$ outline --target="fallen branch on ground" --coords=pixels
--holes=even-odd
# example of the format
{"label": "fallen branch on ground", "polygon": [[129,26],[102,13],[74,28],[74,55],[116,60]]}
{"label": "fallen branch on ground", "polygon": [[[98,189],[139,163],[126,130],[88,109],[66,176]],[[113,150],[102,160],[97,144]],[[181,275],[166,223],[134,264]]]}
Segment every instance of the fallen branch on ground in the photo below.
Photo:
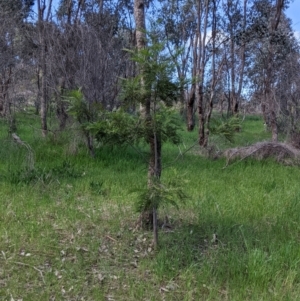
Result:
{"label": "fallen branch on ground", "polygon": [[239,158],[240,160],[238,162],[250,157],[259,160],[270,158],[274,158],[277,162],[284,163],[295,164],[299,164],[300,160],[300,150],[299,150],[291,145],[285,143],[275,142],[260,142],[253,145],[246,147],[228,149],[222,153],[227,160],[226,164],[224,168],[225,168],[229,165],[231,161]]}

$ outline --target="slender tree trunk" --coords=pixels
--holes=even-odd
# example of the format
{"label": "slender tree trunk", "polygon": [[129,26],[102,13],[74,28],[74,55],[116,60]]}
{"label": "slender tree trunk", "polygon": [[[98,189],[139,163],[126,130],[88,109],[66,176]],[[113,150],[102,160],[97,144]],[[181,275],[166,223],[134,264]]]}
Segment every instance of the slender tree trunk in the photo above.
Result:
{"label": "slender tree trunk", "polygon": [[[197,35],[199,38],[199,49],[197,59],[197,64],[196,87],[196,97],[198,104],[199,128],[199,143],[200,147],[205,147],[205,116],[204,93],[204,89],[203,85],[204,81],[206,60],[206,42],[208,22],[209,8],[209,1],[207,0],[203,2],[204,8],[201,1],[199,1],[198,6],[197,19],[198,17],[197,26]],[[203,29],[202,26],[202,16],[204,18]]]}
{"label": "slender tree trunk", "polygon": [[[161,172],[161,144],[160,137],[157,136],[155,132],[149,134],[148,141],[150,148],[150,156],[148,178],[148,182],[151,183],[151,178],[153,177],[160,178]],[[145,33],[146,29],[145,20],[145,14],[144,9],[145,5],[144,0],[134,0],[134,14],[136,25],[136,41],[137,49],[141,50],[146,47],[146,40]],[[150,128],[152,127],[151,106],[151,97],[149,96],[146,100],[144,105],[142,107],[142,112],[144,116],[145,121]],[[142,76],[141,85],[145,86],[144,80]],[[143,69],[139,71],[143,74]]]}
{"label": "slender tree trunk", "polygon": [[[243,85],[244,73],[246,56],[245,55],[246,49],[246,45],[244,41],[243,43],[240,50],[241,62],[240,70],[239,72],[239,76],[238,89],[236,97],[237,99],[236,105],[236,109],[234,111],[234,115],[238,114],[242,90]],[[247,29],[246,28],[247,14],[247,1],[249,0],[244,0],[243,11],[243,30]]]}
{"label": "slender tree trunk", "polygon": [[[150,149],[150,155],[148,173],[148,185],[150,189],[153,182],[159,179],[161,174],[161,139],[157,134],[154,126],[151,114],[151,96],[149,95],[143,105],[141,103],[141,112],[144,117],[144,120],[149,131],[148,141]],[[144,9],[145,5],[144,0],[134,0],[134,14],[136,26],[136,44],[139,51],[146,47],[146,41],[145,32],[146,28],[145,21],[145,14]],[[157,228],[157,208],[153,207],[149,212],[144,212],[145,219],[152,224],[154,239],[154,247],[156,248],[158,243]],[[142,75],[141,83],[142,87],[145,87],[145,83]],[[143,70],[139,70],[141,73],[143,76]],[[155,106],[154,109],[155,112]]]}
{"label": "slender tree trunk", "polygon": [[232,113],[233,115],[237,114],[238,110],[238,104],[236,95],[235,80],[236,75],[235,72],[235,45],[234,36],[232,28],[231,27],[230,34],[231,38],[230,43],[230,50],[231,54],[230,57],[231,63],[230,61],[231,67],[231,105]]}
{"label": "slender tree trunk", "polygon": [[[193,62],[192,73],[193,83],[192,83],[190,92],[187,99],[187,130],[189,131],[193,131],[195,124],[194,108],[196,99],[196,90],[197,80],[198,60],[198,49],[199,33],[197,29],[195,36],[194,35],[195,39],[193,43]],[[198,24],[200,24],[200,20],[198,20]]]}
{"label": "slender tree trunk", "polygon": [[56,93],[56,100],[57,108],[56,110],[57,116],[59,120],[59,126],[60,130],[64,130],[65,128],[68,116],[65,106],[62,100],[63,95],[65,87],[65,79],[66,78],[62,77],[60,79],[59,77]]}
{"label": "slender tree trunk", "polygon": [[276,117],[276,109],[275,98],[273,95],[272,90],[273,68],[273,60],[274,48],[272,42],[272,38],[278,27],[280,21],[282,10],[283,10],[284,0],[277,0],[275,8],[275,16],[271,19],[270,30],[270,36],[268,40],[268,48],[267,65],[265,83],[265,97],[269,112],[270,123],[272,134],[272,141],[277,142],[278,140],[278,127]]}
{"label": "slender tree trunk", "polygon": [[85,133],[87,146],[89,150],[89,152],[92,158],[96,157],[95,156],[95,154],[93,144],[93,139],[92,135],[88,132]]}
{"label": "slender tree trunk", "polygon": [[158,231],[157,214],[157,208],[153,207],[153,214],[152,212],[153,216],[153,243],[155,247],[155,249],[158,245]]}
{"label": "slender tree trunk", "polygon": [[[268,125],[268,121],[266,109],[266,96],[264,95],[263,99],[261,101],[261,109],[264,121],[265,124]],[[263,92],[260,93],[263,94]]]}
{"label": "slender tree trunk", "polygon": [[195,84],[193,84],[191,88],[191,90],[188,96],[187,103],[187,130],[192,132],[195,126],[194,110],[195,96]]}
{"label": "slender tree trunk", "polygon": [[199,87],[197,92],[196,95],[198,95],[198,109],[199,127],[199,144],[201,147],[205,147],[205,113],[203,97],[203,93],[201,92],[203,88],[201,87]]}
{"label": "slender tree trunk", "polygon": [[205,132],[203,144],[203,148],[208,146],[209,130],[209,125],[212,112],[213,108],[213,103],[215,92],[216,85],[219,77],[219,75],[223,65],[223,61],[220,65],[218,71],[216,71],[216,45],[217,23],[216,12],[217,8],[216,3],[217,2],[213,1],[212,20],[212,56],[211,71],[212,77],[211,82],[210,93],[207,111],[205,123]]}
{"label": "slender tree trunk", "polygon": [[40,106],[41,125],[42,133],[44,137],[47,135],[47,82],[46,75],[47,77],[46,52],[46,47],[45,28],[45,24],[48,19],[50,15],[52,0],[49,0],[48,7],[48,12],[45,20],[44,17],[44,13],[46,9],[46,0],[37,0],[38,14],[38,24],[39,46],[39,66],[40,72],[39,76],[41,77]]}
{"label": "slender tree trunk", "polygon": [[[229,23],[228,23],[230,39],[229,50],[229,65],[226,67],[230,69],[230,100],[229,98],[230,103],[228,115],[236,115],[239,113],[240,99],[242,88],[244,72],[245,58],[245,43],[243,42],[242,46],[237,50],[236,37],[236,25],[237,20],[235,15],[238,10],[237,6],[240,1],[227,0],[225,12]],[[247,0],[243,0],[243,13],[242,30],[246,32],[247,4]],[[239,60],[238,57],[238,51],[239,53]],[[240,62],[238,67],[237,63]]]}
{"label": "slender tree trunk", "polygon": [[152,178],[156,178],[159,179],[161,175],[162,170],[161,165],[161,140],[156,133],[154,133],[150,135],[149,140],[150,152],[150,156],[148,172],[148,179],[150,180],[149,184],[151,185]]}
{"label": "slender tree trunk", "polygon": [[266,102],[268,105],[269,119],[269,123],[271,128],[272,136],[272,141],[277,143],[278,139],[278,128],[277,124],[276,115],[275,100],[272,91],[271,85],[272,67],[272,59],[270,55],[269,58],[267,71],[265,96]]}
{"label": "slender tree trunk", "polygon": [[44,43],[44,39],[42,37],[41,46],[42,44],[41,57],[41,91],[41,98],[40,109],[41,121],[42,135],[45,137],[47,134],[47,95],[46,76],[47,73],[46,68],[46,56]]}
{"label": "slender tree trunk", "polygon": [[6,81],[4,85],[3,84],[1,88],[0,101],[0,113],[2,116],[6,116],[9,115],[10,111],[9,99],[8,88],[8,82]]}

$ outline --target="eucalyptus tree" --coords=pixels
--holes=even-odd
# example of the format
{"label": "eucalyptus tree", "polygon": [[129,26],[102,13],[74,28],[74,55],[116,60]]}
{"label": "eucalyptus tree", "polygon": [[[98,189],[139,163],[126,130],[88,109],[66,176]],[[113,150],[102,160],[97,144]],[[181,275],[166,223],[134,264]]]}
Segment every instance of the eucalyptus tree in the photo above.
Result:
{"label": "eucalyptus tree", "polygon": [[76,26],[82,7],[84,1],[77,1],[61,0],[56,11],[56,21],[51,28],[51,34],[49,34],[49,45],[51,45],[48,50],[49,60],[51,62],[49,65],[49,81],[55,97],[55,104],[56,112],[59,122],[59,126],[61,130],[65,128],[68,116],[65,102],[63,100],[64,95],[67,90],[72,90],[76,88],[74,76],[78,67],[78,56],[77,52],[79,51],[77,46],[79,42],[78,36],[76,33]]}
{"label": "eucalyptus tree", "polygon": [[210,131],[210,122],[214,104],[216,101],[216,97],[218,93],[219,88],[221,79],[222,71],[225,59],[225,54],[220,50],[221,46],[224,42],[224,37],[220,32],[219,25],[217,21],[219,19],[218,10],[218,6],[220,2],[215,0],[211,2],[211,37],[208,41],[206,46],[209,53],[209,62],[208,67],[205,73],[203,73],[207,78],[206,91],[201,92],[203,96],[199,99],[198,107],[199,119],[199,142],[200,146],[204,147],[208,147],[208,142]]}
{"label": "eucalyptus tree", "polygon": [[265,101],[268,106],[268,110],[270,118],[270,124],[272,131],[272,140],[276,142],[278,139],[278,125],[276,119],[276,100],[273,93],[272,88],[273,82],[272,81],[275,70],[274,69],[274,56],[276,53],[276,46],[281,43],[282,39],[282,33],[278,31],[282,12],[284,8],[285,0],[276,0],[275,4],[271,8],[270,17],[268,27],[268,33],[269,35],[267,39],[266,68],[265,80],[264,82],[265,86],[264,91],[265,97]]}
{"label": "eucalyptus tree", "polygon": [[41,125],[42,135],[45,137],[47,134],[48,129],[47,122],[47,110],[49,98],[47,84],[47,48],[47,26],[50,21],[51,15],[52,4],[52,0],[37,0],[37,16],[38,14],[37,22],[38,44],[38,94],[40,102],[40,109]]}
{"label": "eucalyptus tree", "polygon": [[[205,114],[204,91],[206,82],[205,77],[207,73],[205,72],[208,65],[208,53],[207,49],[209,36],[208,38],[210,23],[211,1],[209,0],[201,0],[199,1],[194,1],[192,7],[195,20],[196,24],[195,29],[195,33],[192,46],[192,77],[193,75],[192,93],[191,97],[188,102],[188,124],[192,125],[194,123],[191,119],[191,111],[194,106],[194,102],[198,105],[199,128],[199,140],[200,146],[204,146],[205,135],[205,131],[204,127],[205,123]],[[188,126],[192,131],[193,126]]]}
{"label": "eucalyptus tree", "polygon": [[10,114],[11,99],[10,94],[15,83],[16,77],[16,71],[20,66],[24,41],[24,27],[31,7],[34,3],[33,1],[25,0],[14,0],[10,1],[2,0],[0,2],[0,113],[5,116]]}
{"label": "eucalyptus tree", "polygon": [[276,89],[279,83],[279,76],[283,72],[288,72],[285,62],[294,51],[291,46],[292,40],[291,29],[285,21],[284,11],[289,1],[279,0],[274,1],[258,0],[253,2],[252,13],[252,20],[245,34],[251,39],[252,52],[251,57],[252,61],[248,68],[248,76],[251,81],[256,93],[261,99],[261,103],[262,111],[266,124],[271,128],[273,141],[277,141],[278,137],[278,124],[279,104],[276,93]]}
{"label": "eucalyptus tree", "polygon": [[3,12],[2,10],[0,21],[0,86],[0,112],[4,117],[8,114],[10,109],[9,100],[9,88],[13,79],[13,72],[16,61],[14,56],[15,54],[12,47],[14,43],[14,38],[15,34],[14,29],[14,23],[10,17],[3,16]]}
{"label": "eucalyptus tree", "polygon": [[277,44],[276,59],[273,64],[274,64],[272,91],[275,103],[276,121],[278,128],[278,132],[283,132],[287,134],[294,132],[299,132],[299,97],[299,83],[298,85],[299,77],[299,63],[300,49],[299,44],[294,37],[292,29],[290,25],[290,21],[283,14],[280,26],[281,33],[284,33]]}
{"label": "eucalyptus tree", "polygon": [[31,8],[34,4],[34,0],[8,0],[10,1],[5,0],[1,0],[0,3],[1,10],[11,17],[16,17],[20,20],[22,20],[28,16],[28,14]]}
{"label": "eucalyptus tree", "polygon": [[63,98],[68,95],[68,91],[80,88],[83,94],[83,99],[90,104],[97,103],[99,108],[111,110],[119,105],[120,77],[130,76],[134,71],[133,65],[128,59],[128,54],[122,49],[132,48],[133,40],[133,31],[128,20],[128,16],[130,12],[130,6],[127,0],[111,1],[82,0],[78,1],[62,0],[54,8],[54,2],[43,0],[39,0],[38,5],[39,18],[36,22],[37,35],[35,39],[38,50],[34,55],[38,66],[37,78],[38,88],[38,97],[41,108],[43,134],[47,133],[47,124],[46,120],[48,108],[54,109],[58,118],[60,130],[65,128],[68,115],[67,110],[68,105]]}
{"label": "eucalyptus tree", "polygon": [[296,147],[300,148],[300,122],[299,124],[300,116],[300,72],[299,74],[300,66],[300,53],[299,44],[297,44],[297,50],[290,57],[287,63],[287,72],[282,73],[282,77],[280,85],[281,89],[280,88],[281,93],[284,92],[284,98],[280,94],[281,104],[281,112],[287,112],[286,116],[289,123],[288,126],[288,132],[291,136],[292,140]]}
{"label": "eucalyptus tree", "polygon": [[195,122],[195,81],[191,79],[195,77],[196,68],[193,66],[191,58],[193,50],[197,50],[194,48],[193,41],[195,40],[196,24],[194,5],[193,1],[179,0],[160,0],[160,6],[155,17],[157,25],[161,30],[161,39],[166,41],[167,48],[176,67],[176,75],[181,83],[180,98],[181,103],[186,106],[187,122],[187,130],[190,131],[194,130]]}
{"label": "eucalyptus tree", "polygon": [[225,56],[224,70],[228,76],[223,77],[229,81],[224,85],[228,88],[224,92],[228,100],[228,113],[235,115],[239,112],[239,106],[243,85],[245,69],[246,53],[247,40],[244,35],[246,30],[248,17],[249,13],[248,0],[239,1],[235,0],[223,0],[222,5],[223,16],[222,21],[222,28],[225,34],[228,38],[223,48]]}
{"label": "eucalyptus tree", "polygon": [[98,102],[104,109],[111,110],[119,106],[120,77],[130,77],[134,71],[128,55],[124,48],[132,49],[134,45],[134,32],[132,26],[128,20],[128,14],[126,14],[126,7],[123,1],[102,2],[102,7],[98,6],[98,1],[91,1],[90,6],[83,11],[83,15],[84,21],[79,28],[78,32],[81,38],[80,46],[82,51],[83,56],[77,73],[78,76],[76,80],[81,83],[83,92],[88,100]]}
{"label": "eucalyptus tree", "polygon": [[221,10],[222,8],[222,2],[218,0],[203,0],[199,1],[179,0],[175,1],[160,1],[161,5],[158,16],[158,24],[163,27],[163,31],[171,56],[179,52],[179,56],[176,56],[177,60],[174,60],[176,67],[178,78],[184,83],[181,95],[185,99],[187,114],[187,130],[192,131],[195,125],[194,114],[197,107],[199,121],[199,142],[201,147],[206,147],[208,143],[209,129],[209,125],[213,107],[216,100],[216,90],[220,90],[221,76],[225,60],[225,54],[223,45],[229,40],[220,22],[221,18],[224,14]]}
{"label": "eucalyptus tree", "polygon": [[202,147],[207,147],[208,143],[210,119],[215,101],[216,91],[219,85],[221,77],[221,73],[224,63],[224,54],[220,50],[222,45],[227,38],[222,34],[218,20],[220,19],[220,0],[204,0],[202,1],[197,1],[195,9],[197,23],[193,55],[193,66],[196,70],[194,79],[196,87],[195,93],[196,97],[195,98],[198,108],[199,130],[199,145]]}
{"label": "eucalyptus tree", "polygon": [[100,103],[104,109],[113,109],[113,107],[118,105],[118,94],[120,90],[119,76],[129,76],[127,67],[128,55],[123,49],[126,48],[132,48],[133,31],[126,19],[125,9],[123,1],[101,1],[89,0],[76,2],[63,0],[59,6],[58,15],[58,21],[60,34],[60,38],[52,52],[54,64],[53,68],[58,67],[60,73],[59,78],[64,77],[64,89],[71,90],[80,86],[87,101]]}

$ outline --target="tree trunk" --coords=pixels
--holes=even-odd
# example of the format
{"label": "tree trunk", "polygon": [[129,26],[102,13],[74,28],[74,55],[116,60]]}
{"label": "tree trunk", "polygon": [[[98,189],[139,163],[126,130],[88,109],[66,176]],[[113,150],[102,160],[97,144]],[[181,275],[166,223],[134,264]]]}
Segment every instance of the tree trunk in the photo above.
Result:
{"label": "tree trunk", "polygon": [[188,97],[187,104],[187,130],[192,132],[195,126],[194,110],[195,96],[195,85],[193,84],[191,88],[191,90]]}
{"label": "tree trunk", "polygon": [[203,148],[208,146],[208,140],[210,131],[209,130],[209,125],[213,108],[213,103],[215,92],[216,87],[223,64],[224,60],[224,57],[219,67],[217,72],[216,67],[216,51],[217,19],[216,13],[217,9],[217,6],[215,1],[213,1],[212,22],[212,56],[211,71],[212,77],[211,82],[209,99],[207,111],[205,121],[205,132],[203,144]]}
{"label": "tree trunk", "polygon": [[[209,6],[209,0],[205,0],[203,8],[201,0],[199,1],[197,9],[197,34],[198,38],[195,46],[198,46],[197,62],[196,81],[196,98],[198,105],[199,127],[199,143],[200,147],[205,147],[205,116],[204,93],[204,88],[203,86],[205,73],[206,61],[206,41],[208,24]],[[203,29],[202,26],[202,18],[204,18]]]}
{"label": "tree trunk", "polygon": [[231,28],[230,33],[231,38],[230,45],[230,49],[231,55],[230,53],[231,61],[231,103],[232,115],[233,115],[237,114],[238,110],[238,104],[235,89],[235,76],[236,78],[235,69],[235,46],[234,35]]}
{"label": "tree trunk", "polygon": [[145,5],[144,0],[134,0],[134,15],[136,26],[136,45],[138,50],[140,50],[144,48],[146,46],[145,33],[146,28],[145,23],[145,16],[144,7]]}
{"label": "tree trunk", "polygon": [[58,85],[56,91],[56,103],[57,107],[56,111],[59,122],[59,126],[60,130],[64,130],[65,128],[68,116],[64,103],[62,100],[63,93],[65,88],[65,78],[63,77],[58,79]]}
{"label": "tree trunk", "polygon": [[160,179],[162,169],[161,164],[161,141],[160,137],[157,136],[156,133],[154,133],[150,135],[149,140],[150,152],[150,156],[148,172],[148,178],[150,181],[149,185],[151,185],[152,178]]}
{"label": "tree trunk", "polygon": [[[238,114],[239,110],[240,100],[242,91],[244,75],[245,64],[246,56],[245,54],[246,50],[246,46],[244,41],[243,44],[240,50],[241,62],[240,70],[239,72],[239,76],[238,89],[236,97],[237,97],[236,108],[234,109],[234,113],[235,115]],[[247,14],[247,1],[249,0],[244,0],[243,13],[243,30],[246,30],[246,24],[247,18],[246,20]]]}
{"label": "tree trunk", "polygon": [[270,120],[270,124],[272,133],[272,141],[277,143],[278,139],[278,127],[276,117],[276,109],[275,98],[272,92],[272,82],[274,70],[273,69],[273,60],[274,48],[272,42],[272,38],[277,29],[279,24],[282,11],[283,10],[284,0],[277,0],[275,10],[276,8],[275,16],[271,19],[270,30],[270,36],[268,40],[268,48],[267,65],[265,81],[265,99],[268,106],[268,111]]}
{"label": "tree trunk", "polygon": [[265,100],[263,100],[261,104],[261,110],[262,112],[265,125],[268,125],[268,120],[266,110]]}
{"label": "tree trunk", "polygon": [[157,248],[158,244],[158,231],[157,214],[157,208],[153,207],[153,214],[152,212],[153,218],[153,243],[155,248]]}
{"label": "tree trunk", "polygon": [[95,156],[95,154],[93,144],[93,139],[92,135],[88,132],[85,132],[87,146],[89,150],[89,152],[92,158],[96,157]]}
{"label": "tree trunk", "polygon": [[7,116],[11,114],[10,106],[9,93],[9,87],[11,83],[12,79],[12,69],[10,66],[8,69],[8,75],[5,69],[5,72],[4,70],[3,78],[1,78],[2,86],[1,84],[0,97],[0,114],[3,116]]}
{"label": "tree trunk", "polygon": [[[192,72],[193,82],[191,86],[191,90],[188,96],[187,103],[187,130],[189,131],[193,131],[195,124],[194,107],[196,99],[196,83],[198,64],[198,51],[199,51],[197,46],[199,39],[199,32],[197,31],[195,36],[195,40],[193,44],[193,63]],[[198,19],[198,24],[200,27],[199,22],[200,22]]]}
{"label": "tree trunk", "polygon": [[[145,102],[145,104],[141,105],[141,112],[144,118],[144,121],[149,131],[148,141],[150,149],[150,155],[148,173],[148,184],[150,190],[151,186],[155,180],[159,179],[161,174],[161,141],[155,130],[155,127],[153,127],[153,122],[151,114],[151,96],[148,96]],[[144,0],[134,0],[134,15],[136,26],[136,43],[138,51],[142,50],[146,45],[146,41],[145,32],[146,28],[145,21],[145,14],[144,9],[145,5]],[[157,208],[148,208],[148,212],[143,213],[143,216],[153,229],[154,241],[154,247],[156,248],[158,243],[157,230],[157,223],[156,212]],[[143,78],[143,70],[139,70],[142,76],[141,81],[142,88],[146,86]]]}
{"label": "tree trunk", "polygon": [[0,98],[0,115],[4,117],[8,115],[9,111],[9,104],[8,93],[5,86],[4,87],[2,86]]}
{"label": "tree trunk", "polygon": [[[46,9],[46,5],[45,1],[39,0],[37,1],[38,11],[38,24],[39,46],[39,67],[40,73],[37,75],[41,78],[40,82],[41,82],[40,90],[41,88],[40,94],[41,98],[40,99],[40,111],[41,123],[42,135],[45,137],[47,134],[47,84],[46,77],[47,73],[46,62],[46,55],[45,26],[44,13]],[[49,4],[47,18],[50,14],[51,4],[52,0],[50,0]]]}
{"label": "tree trunk", "polygon": [[[45,49],[43,49],[41,55],[41,98],[40,107],[41,123],[42,135],[45,137],[47,134],[47,95],[46,76],[46,64]],[[44,43],[42,43],[42,48],[44,48]]]}
{"label": "tree trunk", "polygon": [[203,97],[202,86],[201,86],[197,89],[196,90],[196,95],[198,95],[198,107],[199,125],[199,144],[201,147],[205,147],[205,113]]}
{"label": "tree trunk", "polygon": [[[148,137],[148,141],[150,148],[150,157],[148,175],[148,182],[150,186],[153,177],[159,178],[161,173],[161,142],[159,138],[156,133],[151,132]],[[136,41],[137,49],[141,50],[146,47],[146,41],[145,32],[146,28],[145,21],[145,14],[144,9],[145,5],[144,0],[134,0],[134,14],[136,25]],[[148,124],[146,125],[151,127],[152,122],[151,111],[151,101],[150,97],[148,97],[142,109],[145,121]],[[145,86],[144,80],[142,76],[141,85]],[[143,69],[139,71],[143,74]]]}

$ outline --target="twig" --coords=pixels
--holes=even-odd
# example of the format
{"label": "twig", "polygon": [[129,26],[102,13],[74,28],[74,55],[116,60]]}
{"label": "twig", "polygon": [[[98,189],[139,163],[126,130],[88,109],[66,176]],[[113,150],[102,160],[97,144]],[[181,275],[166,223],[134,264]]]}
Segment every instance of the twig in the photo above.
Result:
{"label": "twig", "polygon": [[116,240],[108,235],[106,235],[106,239],[107,238],[115,242],[118,242]]}
{"label": "twig", "polygon": [[163,167],[166,168],[167,168],[172,165],[181,157],[182,157],[189,151],[193,148],[195,147],[195,145],[199,143],[199,141],[198,139],[195,143],[183,152],[182,153],[180,149],[179,148],[179,153],[175,159],[165,166]]}
{"label": "twig", "polygon": [[12,135],[13,141],[20,145],[25,147],[26,148],[28,152],[28,156],[27,158],[30,169],[33,169],[34,167],[34,152],[28,143],[25,142],[21,140],[19,136],[18,136],[14,133],[12,133]]}
{"label": "twig", "polygon": [[31,265],[20,262],[16,262],[14,261],[13,263],[24,266],[26,266],[30,267],[39,272],[40,275],[44,284],[46,284],[44,279],[42,271],[34,266],[31,266]]}

